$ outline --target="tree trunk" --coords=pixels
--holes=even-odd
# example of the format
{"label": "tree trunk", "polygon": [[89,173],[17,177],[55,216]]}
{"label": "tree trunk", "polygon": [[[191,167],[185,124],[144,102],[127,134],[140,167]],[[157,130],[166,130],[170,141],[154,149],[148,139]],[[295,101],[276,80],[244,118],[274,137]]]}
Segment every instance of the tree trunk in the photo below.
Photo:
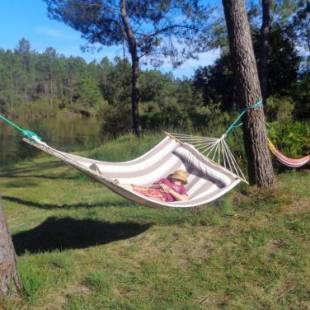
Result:
{"label": "tree trunk", "polygon": [[139,61],[138,57],[134,56],[132,62],[132,94],[131,98],[132,106],[132,114],[133,128],[135,133],[139,138],[141,134],[141,128],[139,112],[139,80],[138,82],[139,74]]}
{"label": "tree trunk", "polygon": [[16,256],[14,248],[12,241],[6,222],[3,210],[1,204],[1,199],[0,201],[0,297],[6,296],[10,293],[20,291],[21,286],[20,279],[18,274],[16,260]]}
{"label": "tree trunk", "polygon": [[124,35],[127,41],[129,51],[131,55],[132,63],[132,93],[131,97],[132,107],[132,115],[133,129],[136,135],[140,138],[141,133],[141,129],[139,113],[139,86],[138,82],[139,74],[139,60],[137,52],[137,44],[136,39],[130,25],[129,20],[127,15],[126,4],[126,0],[120,0],[121,16],[124,28],[123,29]]}
{"label": "tree trunk", "polygon": [[[231,53],[234,63],[234,67],[238,91],[239,100],[241,107],[249,107],[262,97],[255,58],[253,48],[249,25],[245,8],[244,0],[222,0],[224,8],[225,16],[228,32]],[[274,181],[274,175],[270,155],[267,144],[267,135],[263,108],[257,109],[250,109],[245,117],[243,126],[245,147],[247,154],[249,179],[250,183],[258,186],[264,188],[270,187]]]}
{"label": "tree trunk", "polygon": [[260,55],[260,64],[259,68],[261,87],[262,92],[263,104],[266,105],[266,103],[268,95],[268,63],[269,41],[269,35],[271,27],[270,11],[270,7],[272,2],[272,0],[262,0],[262,21],[261,32]]}

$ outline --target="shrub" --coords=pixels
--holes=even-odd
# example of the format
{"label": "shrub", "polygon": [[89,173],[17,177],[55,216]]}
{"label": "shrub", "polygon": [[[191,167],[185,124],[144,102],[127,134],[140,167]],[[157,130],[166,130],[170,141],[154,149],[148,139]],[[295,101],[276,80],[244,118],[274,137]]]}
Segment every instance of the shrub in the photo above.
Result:
{"label": "shrub", "polygon": [[269,120],[274,121],[284,122],[291,121],[293,118],[293,113],[295,105],[293,101],[290,97],[269,97],[267,101],[267,116]]}
{"label": "shrub", "polygon": [[131,118],[131,107],[129,103],[120,103],[112,105],[105,103],[101,108],[99,114],[98,112],[98,117],[102,120],[101,131],[101,136],[104,137],[111,135],[115,137],[122,134],[126,132],[132,128],[131,123],[132,123]]}
{"label": "shrub", "polygon": [[310,124],[305,122],[291,122],[287,123],[279,122],[268,123],[269,133],[269,137],[277,146],[282,151],[288,156],[296,157],[304,155],[310,153]]}

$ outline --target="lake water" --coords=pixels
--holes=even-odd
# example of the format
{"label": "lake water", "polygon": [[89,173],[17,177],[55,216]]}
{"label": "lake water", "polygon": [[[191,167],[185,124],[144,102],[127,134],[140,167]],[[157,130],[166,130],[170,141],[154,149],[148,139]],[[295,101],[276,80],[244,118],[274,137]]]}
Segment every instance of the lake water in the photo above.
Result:
{"label": "lake water", "polygon": [[[51,145],[63,150],[70,151],[80,148],[88,148],[101,145],[102,141],[100,134],[100,121],[94,118],[71,117],[73,116],[60,119],[47,119],[28,121],[16,121],[21,127],[29,129],[35,132],[42,137],[44,141]],[[12,162],[27,158],[37,154],[36,150],[22,141],[22,137],[13,129],[2,121],[0,121],[0,167]]]}

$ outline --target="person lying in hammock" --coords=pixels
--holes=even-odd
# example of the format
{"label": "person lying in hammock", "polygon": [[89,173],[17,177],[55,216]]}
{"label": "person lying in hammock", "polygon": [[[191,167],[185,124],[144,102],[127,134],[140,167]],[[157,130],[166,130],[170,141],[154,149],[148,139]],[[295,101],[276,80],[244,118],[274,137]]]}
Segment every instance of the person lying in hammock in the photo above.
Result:
{"label": "person lying in hammock", "polygon": [[132,184],[133,190],[145,196],[159,199],[163,201],[169,202],[180,201],[188,200],[188,197],[186,189],[184,186],[187,182],[188,174],[185,170],[177,170],[166,178],[163,178],[156,182],[152,186],[148,187],[137,185]]}

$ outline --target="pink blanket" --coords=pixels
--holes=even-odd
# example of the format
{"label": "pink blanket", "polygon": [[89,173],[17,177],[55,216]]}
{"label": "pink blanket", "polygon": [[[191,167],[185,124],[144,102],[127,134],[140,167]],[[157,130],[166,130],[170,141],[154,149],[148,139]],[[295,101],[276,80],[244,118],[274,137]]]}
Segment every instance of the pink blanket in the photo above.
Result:
{"label": "pink blanket", "polygon": [[164,192],[161,188],[158,188],[158,184],[164,184],[175,191],[180,194],[185,195],[187,194],[185,187],[182,185],[177,185],[172,182],[167,178],[162,178],[153,185],[150,187],[138,187],[140,186],[135,187],[135,191],[143,195],[148,197],[157,198],[164,201],[171,202],[176,201],[175,197],[169,193]]}

